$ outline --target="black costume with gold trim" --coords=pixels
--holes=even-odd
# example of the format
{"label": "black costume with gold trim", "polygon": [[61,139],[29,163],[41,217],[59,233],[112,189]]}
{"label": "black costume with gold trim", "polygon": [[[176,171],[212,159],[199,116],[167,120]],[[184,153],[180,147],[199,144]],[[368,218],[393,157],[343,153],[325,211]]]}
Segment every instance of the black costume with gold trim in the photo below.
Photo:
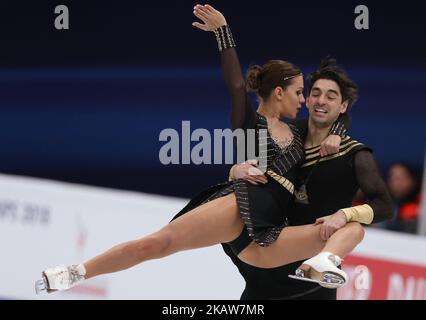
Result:
{"label": "black costume with gold trim", "polygon": [[[299,170],[298,177],[298,185],[304,181],[310,176],[306,186],[308,196],[309,206],[296,202],[293,204],[291,217],[292,217],[292,224],[300,224],[298,222],[301,216],[303,221],[301,224],[305,224],[307,218],[310,222],[314,216],[309,217],[310,213],[316,216],[322,212],[329,212],[335,208],[343,208],[350,207],[354,196],[359,187],[354,173],[353,160],[353,155],[360,150],[367,150],[371,152],[373,151],[363,144],[347,136],[342,140],[338,153],[321,158],[319,151],[320,147],[305,148],[305,159]],[[327,181],[326,185],[323,183]]]}
{"label": "black costume with gold trim", "polygon": [[[320,147],[306,148],[304,161],[298,172],[298,178],[299,184],[305,181],[308,176],[310,177],[306,183],[308,198],[308,204],[293,202],[290,210],[287,215],[289,219],[290,225],[304,225],[314,223],[317,218],[335,213],[342,208],[350,207],[353,198],[360,187],[369,199],[370,204],[374,210],[374,222],[379,222],[389,217],[392,213],[392,205],[389,195],[377,169],[370,148],[348,136],[342,140],[339,152],[333,155],[320,158],[319,151]],[[324,299],[331,300],[336,299],[336,290],[327,289],[315,284],[289,279],[288,275],[293,274],[303,261],[301,261],[275,268],[264,269],[251,266],[238,259],[226,243],[223,248],[239,270],[246,282],[246,287],[241,297],[243,299]]]}
{"label": "black costume with gold trim", "polygon": [[[250,242],[254,241],[261,246],[267,246],[277,239],[283,228],[288,225],[291,208],[294,198],[294,185],[296,181],[296,172],[304,160],[304,150],[303,146],[306,135],[306,120],[302,126],[296,124],[288,124],[293,134],[293,141],[285,149],[276,143],[269,132],[266,118],[258,113],[253,111],[248,99],[245,85],[236,51],[232,45],[220,46],[224,77],[232,99],[232,105],[231,120],[233,129],[241,128],[245,130],[250,129],[255,129],[257,134],[256,151],[259,143],[259,130],[267,129],[267,162],[266,175],[269,182],[263,185],[254,185],[244,180],[239,180],[218,184],[204,191],[192,199],[173,219],[187,212],[204,203],[233,192],[235,193],[239,210],[245,225],[240,237],[228,244],[222,244],[225,251],[233,260],[244,277],[245,271],[241,268],[242,263],[237,257],[238,253],[246,247]],[[333,127],[332,134],[338,134],[343,137],[346,131],[345,126],[347,118],[339,119]],[[259,153],[259,157],[265,156]]]}
{"label": "black costume with gold trim", "polygon": [[[289,223],[285,213],[288,212],[288,206],[293,200],[295,176],[296,169],[303,159],[303,143],[298,129],[294,125],[289,125],[293,133],[293,138],[290,144],[285,148],[281,148],[272,138],[269,131],[267,131],[266,141],[258,141],[266,144],[266,148],[259,156],[259,158],[267,158],[267,163],[266,174],[268,178],[268,183],[263,185],[254,185],[242,179],[230,182],[228,186],[224,188],[207,199],[208,202],[233,192],[235,192],[237,202],[240,213],[245,225],[247,233],[244,230],[244,238],[237,243],[231,244],[234,249],[234,253],[237,254],[253,241],[262,246],[267,246],[276,240],[282,230]],[[255,123],[253,126],[258,130],[268,130],[267,122],[266,118],[256,112],[254,115]]]}
{"label": "black costume with gold trim", "polygon": [[[262,246],[267,246],[276,240],[284,227],[288,225],[287,214],[289,210],[288,206],[294,201],[294,186],[297,169],[303,160],[304,156],[303,148],[305,131],[303,134],[295,124],[289,124],[293,137],[290,143],[284,147],[278,144],[271,136],[266,118],[253,110],[248,97],[237,54],[234,45],[222,45],[221,55],[225,81],[232,97],[232,125],[234,129],[241,129],[245,130],[254,129],[256,134],[255,148],[260,159],[266,159],[267,165],[265,169],[268,179],[268,183],[263,185],[254,185],[242,179],[218,185],[207,190],[192,200],[175,218],[199,205],[226,195],[235,191],[238,208],[245,225],[240,237],[229,244],[236,255],[253,241]],[[266,130],[266,141],[262,141],[263,136],[259,134],[259,130]],[[337,122],[336,126],[344,129],[343,123]],[[266,150],[258,147],[266,144]],[[222,33],[230,35],[230,31]],[[339,132],[344,136],[344,130]]]}
{"label": "black costume with gold trim", "polygon": [[267,161],[266,173],[269,183],[261,185],[254,185],[243,179],[232,181],[212,187],[193,199],[178,215],[178,216],[194,208],[199,205],[226,195],[235,191],[238,208],[245,225],[242,235],[238,242],[230,244],[236,255],[253,241],[262,246],[267,246],[276,240],[284,227],[288,225],[288,219],[286,215],[294,198],[294,186],[297,169],[303,160],[303,142],[298,129],[293,125],[289,125],[293,134],[293,138],[290,144],[285,148],[280,147],[273,139],[269,133],[266,118],[256,112],[251,112],[249,117],[253,119],[252,123],[245,121],[247,125],[244,129],[267,130],[266,141],[259,141],[266,144],[266,149],[258,157],[265,157]]}

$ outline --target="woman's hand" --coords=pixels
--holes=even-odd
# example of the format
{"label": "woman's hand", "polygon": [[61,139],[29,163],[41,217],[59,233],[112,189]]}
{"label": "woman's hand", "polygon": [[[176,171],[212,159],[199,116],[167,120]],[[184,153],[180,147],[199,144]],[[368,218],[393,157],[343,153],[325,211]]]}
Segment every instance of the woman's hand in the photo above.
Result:
{"label": "woman's hand", "polygon": [[248,160],[248,161],[241,164],[235,166],[233,170],[233,174],[235,179],[243,179],[253,184],[257,185],[260,183],[265,185],[268,181],[266,177],[260,169],[258,169],[258,161],[256,160]]}
{"label": "woman's hand", "polygon": [[337,135],[330,135],[321,143],[320,152],[321,157],[322,157],[336,153],[340,150],[339,149],[341,141],[341,137]]}
{"label": "woman's hand", "polygon": [[227,25],[225,18],[222,13],[216,10],[210,5],[201,5],[197,4],[194,8],[193,12],[195,16],[201,20],[204,24],[197,22],[193,22],[192,25],[202,30],[207,31],[213,31],[222,26]]}

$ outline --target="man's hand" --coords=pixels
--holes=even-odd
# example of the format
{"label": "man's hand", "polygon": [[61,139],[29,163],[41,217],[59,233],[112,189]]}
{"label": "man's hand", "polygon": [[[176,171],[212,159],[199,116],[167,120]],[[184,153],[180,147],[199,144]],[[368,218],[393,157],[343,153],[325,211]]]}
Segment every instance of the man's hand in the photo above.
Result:
{"label": "man's hand", "polygon": [[320,230],[320,235],[322,240],[328,240],[331,236],[333,234],[339,229],[345,226],[347,222],[345,214],[343,211],[340,210],[335,213],[331,215],[326,216],[319,218],[315,221],[315,225],[322,224]]}
{"label": "man's hand", "polygon": [[341,141],[341,137],[337,135],[330,135],[321,143],[320,152],[321,157],[322,157],[336,153],[340,150],[339,149]]}
{"label": "man's hand", "polygon": [[260,183],[265,185],[268,181],[266,177],[260,169],[258,169],[258,161],[256,160],[249,160],[241,164],[236,165],[233,170],[233,174],[235,179],[243,179],[248,181],[253,184],[257,185]]}
{"label": "man's hand", "polygon": [[195,16],[201,20],[204,24],[197,22],[193,22],[192,25],[202,30],[207,31],[213,31],[222,26],[227,25],[226,20],[222,13],[217,10],[215,10],[212,6],[208,5],[201,5],[197,4],[194,8],[193,12]]}

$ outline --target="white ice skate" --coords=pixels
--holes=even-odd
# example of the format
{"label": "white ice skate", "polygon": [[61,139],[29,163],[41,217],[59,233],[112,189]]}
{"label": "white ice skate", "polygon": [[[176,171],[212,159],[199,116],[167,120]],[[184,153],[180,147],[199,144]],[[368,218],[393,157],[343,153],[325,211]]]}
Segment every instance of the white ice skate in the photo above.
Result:
{"label": "white ice skate", "polygon": [[304,261],[300,267],[296,270],[295,275],[289,275],[290,278],[305,281],[317,283],[326,288],[335,289],[346,284],[348,280],[347,274],[341,269],[337,268],[341,263],[342,259],[336,255],[329,252],[322,252],[312,258]]}
{"label": "white ice skate", "polygon": [[52,268],[47,269],[42,272],[42,279],[35,282],[35,289],[37,295],[43,292],[51,293],[51,292],[64,290],[69,289],[73,287],[85,279],[86,272],[84,267],[81,263],[80,265],[76,265],[66,266],[63,265]]}

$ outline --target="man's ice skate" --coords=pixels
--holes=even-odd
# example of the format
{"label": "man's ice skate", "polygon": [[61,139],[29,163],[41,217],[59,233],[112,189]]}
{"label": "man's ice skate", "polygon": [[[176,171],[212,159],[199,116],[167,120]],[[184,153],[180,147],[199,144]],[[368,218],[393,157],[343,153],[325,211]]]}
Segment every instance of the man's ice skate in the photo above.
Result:
{"label": "man's ice skate", "polygon": [[42,279],[38,280],[35,284],[35,289],[37,295],[43,292],[51,293],[57,291],[66,290],[71,288],[78,284],[85,279],[86,272],[84,267],[81,263],[80,265],[63,266],[59,266],[52,268],[47,269],[42,272]]}
{"label": "man's ice skate", "polygon": [[348,280],[347,274],[341,269],[337,268],[341,263],[342,259],[336,255],[328,252],[321,252],[321,253],[303,262],[301,266],[296,270],[295,275],[289,275],[290,278],[305,281],[317,283],[326,288],[334,289],[342,286],[346,284]]}

